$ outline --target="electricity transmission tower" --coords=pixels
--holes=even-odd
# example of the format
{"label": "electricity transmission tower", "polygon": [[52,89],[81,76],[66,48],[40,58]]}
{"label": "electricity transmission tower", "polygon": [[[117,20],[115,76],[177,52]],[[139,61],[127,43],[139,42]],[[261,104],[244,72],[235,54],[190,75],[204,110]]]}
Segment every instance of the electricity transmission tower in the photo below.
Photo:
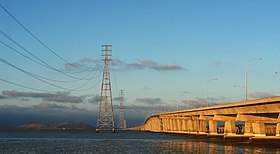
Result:
{"label": "electricity transmission tower", "polygon": [[119,109],[118,124],[118,129],[122,130],[126,129],[126,123],[124,111],[124,105],[123,107],[124,99],[124,91],[122,90],[120,90],[120,105]]}
{"label": "electricity transmission tower", "polygon": [[106,130],[110,130],[113,132],[115,132],[114,121],[114,117],[112,101],[112,96],[110,79],[109,64],[109,63],[111,60],[110,58],[112,50],[111,51],[111,47],[113,46],[105,44],[107,45],[102,45],[102,53],[103,58],[102,61],[104,61],[103,75],[101,89],[101,93],[99,105],[99,110],[98,115],[96,132],[98,133],[99,131]]}

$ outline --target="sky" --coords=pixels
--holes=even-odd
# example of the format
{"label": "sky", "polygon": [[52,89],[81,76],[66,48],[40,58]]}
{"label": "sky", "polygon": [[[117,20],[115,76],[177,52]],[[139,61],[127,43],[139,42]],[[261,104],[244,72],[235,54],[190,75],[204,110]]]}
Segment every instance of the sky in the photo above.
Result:
{"label": "sky", "polygon": [[73,121],[84,122],[95,127],[102,77],[101,44],[112,44],[112,60],[110,66],[115,123],[117,122],[119,99],[119,91],[124,89],[125,101],[125,112],[128,126],[141,125],[148,115],[160,112],[188,109],[205,105],[207,92],[209,105],[220,104],[243,101],[245,88],[245,66],[247,66],[248,82],[248,100],[280,95],[279,85],[280,81],[280,30],[280,13],[279,8],[280,2],[276,0],[265,1],[261,0],[172,0],[143,0],[139,1],[123,0],[85,0],[81,1],[73,0],[28,0],[24,1],[14,0],[0,0],[0,28],[1,32],[0,39],[0,127],[14,126],[29,123],[57,123],[67,121]]}

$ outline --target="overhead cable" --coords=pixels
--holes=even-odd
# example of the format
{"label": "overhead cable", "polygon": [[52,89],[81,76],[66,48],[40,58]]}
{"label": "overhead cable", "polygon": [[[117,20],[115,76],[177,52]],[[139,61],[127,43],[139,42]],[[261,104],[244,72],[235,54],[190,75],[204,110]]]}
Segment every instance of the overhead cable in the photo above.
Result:
{"label": "overhead cable", "polygon": [[55,68],[46,62],[35,55],[28,50],[18,43],[13,39],[6,34],[2,31],[0,29],[0,33],[9,40],[15,44],[20,48],[26,52],[34,58],[39,61],[40,61],[41,65],[49,69],[51,69],[55,71],[71,78],[79,80],[87,80],[89,79],[75,77]]}
{"label": "overhead cable", "polygon": [[[38,80],[47,84],[55,87],[58,88],[69,91],[86,91],[89,89],[78,90],[80,89],[85,86],[85,85],[89,83],[90,80],[86,82],[80,86],[76,88],[72,89],[67,88],[60,86],[57,85],[44,80],[48,79],[47,78],[39,76],[24,70],[12,64],[1,58],[0,57],[0,61],[24,73]],[[49,78],[48,80],[50,80]]]}
{"label": "overhead cable", "polygon": [[11,84],[15,85],[20,87],[29,89],[43,92],[56,92],[54,91],[44,90],[30,87],[28,86],[23,85],[13,82],[0,78],[0,82],[1,81]]}
{"label": "overhead cable", "polygon": [[84,69],[72,64],[73,63],[68,62],[67,60],[60,56],[49,47],[41,40],[37,37],[25,26],[13,15],[2,5],[0,3],[0,6],[14,21],[18,24],[29,34],[43,46],[49,51],[57,57],[68,64],[80,70],[85,71],[89,71],[89,69]]}

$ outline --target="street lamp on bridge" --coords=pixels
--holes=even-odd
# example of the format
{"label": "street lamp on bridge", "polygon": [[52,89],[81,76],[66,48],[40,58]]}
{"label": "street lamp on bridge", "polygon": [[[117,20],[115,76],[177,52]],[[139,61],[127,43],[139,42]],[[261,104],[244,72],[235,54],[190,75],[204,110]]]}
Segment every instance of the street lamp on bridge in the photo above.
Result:
{"label": "street lamp on bridge", "polygon": [[248,63],[256,60],[262,60],[262,58],[253,58],[255,59],[251,59],[245,62],[245,84],[244,82],[245,86],[244,84],[245,90],[245,101],[249,100],[248,99]]}

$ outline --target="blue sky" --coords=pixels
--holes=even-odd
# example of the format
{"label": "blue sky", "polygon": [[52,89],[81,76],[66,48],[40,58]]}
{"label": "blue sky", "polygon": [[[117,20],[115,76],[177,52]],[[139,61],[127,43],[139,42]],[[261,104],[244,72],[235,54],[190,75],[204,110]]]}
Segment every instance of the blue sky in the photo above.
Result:
{"label": "blue sky", "polygon": [[[217,77],[218,81],[209,81],[208,92],[210,104],[226,103],[244,100],[244,87],[233,87],[233,85],[244,85],[244,66],[247,60],[261,57],[263,60],[256,60],[248,63],[248,85],[249,99],[255,99],[263,97],[279,95],[280,72],[276,75],[274,71],[280,71],[279,53],[280,45],[280,20],[279,1],[245,0],[233,0],[225,1],[219,0],[209,1],[161,0],[123,1],[95,1],[55,0],[41,1],[30,0],[24,1],[8,0],[0,0],[0,3],[34,34],[60,56],[72,63],[89,66],[96,66],[96,60],[101,58],[101,44],[112,44],[114,68],[111,72],[111,79],[113,90],[113,98],[118,97],[118,90],[125,90],[127,114],[132,124],[140,124],[148,114],[154,113],[158,110],[174,110],[177,105],[182,109],[186,108],[185,101],[197,104],[205,101],[206,81]],[[14,124],[20,124],[16,115],[31,116],[40,110],[40,115],[45,117],[45,122],[57,121],[50,117],[60,117],[61,113],[69,116],[61,120],[80,120],[95,125],[96,103],[88,103],[88,99],[97,97],[100,93],[101,73],[99,68],[95,73],[95,77],[82,88],[85,89],[95,86],[87,91],[78,91],[66,92],[62,89],[41,82],[1,62],[0,69],[0,78],[23,85],[48,91],[53,94],[59,92],[64,94],[58,99],[54,99],[58,95],[42,95],[43,92],[23,88],[0,81],[0,89],[2,93],[0,98],[1,114],[8,116],[7,109],[15,115]],[[32,53],[58,69],[70,73],[65,67],[65,62],[56,57],[34,39],[4,11],[0,8],[0,27],[2,31]],[[0,50],[1,58],[20,68],[38,75],[57,80],[72,81],[73,79],[49,69],[43,67],[23,57],[0,44]],[[74,89],[86,83],[85,81],[78,82],[54,83],[59,86]],[[0,40],[24,54],[25,52],[2,35],[0,35]],[[78,78],[85,77],[87,73],[71,74]],[[2,119],[0,125],[9,124]],[[70,119],[72,114],[77,115],[76,119]],[[71,101],[82,98],[81,102]],[[56,112],[50,116],[50,111]],[[120,102],[114,101],[115,106]],[[62,97],[67,101],[61,101]],[[27,122],[33,122],[32,118]]]}

